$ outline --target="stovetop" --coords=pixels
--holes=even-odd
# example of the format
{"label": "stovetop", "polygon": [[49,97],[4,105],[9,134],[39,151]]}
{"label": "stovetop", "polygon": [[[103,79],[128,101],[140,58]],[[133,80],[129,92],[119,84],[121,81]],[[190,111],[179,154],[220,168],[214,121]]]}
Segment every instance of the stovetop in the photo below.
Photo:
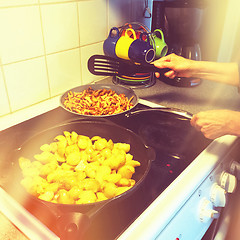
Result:
{"label": "stovetop", "polygon": [[[82,237],[82,239],[91,240],[95,239],[102,240],[114,239],[130,225],[151,203],[157,196],[163,192],[196,157],[211,142],[206,139],[201,134],[191,127],[187,118],[161,109],[153,109],[138,103],[136,108],[131,112],[125,115],[121,115],[107,118],[111,121],[131,130],[140,136],[146,145],[153,148],[156,155],[155,159],[152,163],[151,168],[146,178],[138,189],[127,197],[118,201],[113,201],[106,205],[95,215],[91,219],[91,223],[87,230]],[[2,169],[0,176],[0,184],[4,186],[11,180],[11,172],[5,171],[13,164],[10,153],[21,145],[27,139],[38,132],[76,118],[76,115],[66,112],[60,107],[5,130],[0,133],[0,169]],[[48,225],[50,229],[58,234],[56,226]],[[31,210],[33,215],[39,217],[39,211]]]}

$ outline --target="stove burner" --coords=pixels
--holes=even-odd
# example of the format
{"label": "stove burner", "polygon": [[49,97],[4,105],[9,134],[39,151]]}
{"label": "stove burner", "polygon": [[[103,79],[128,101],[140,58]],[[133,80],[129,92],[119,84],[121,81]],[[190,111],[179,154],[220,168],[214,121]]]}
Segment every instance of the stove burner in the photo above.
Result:
{"label": "stove burner", "polygon": [[[157,151],[159,151],[170,156],[175,156],[175,158],[181,158],[186,156],[191,152],[198,151],[198,144],[189,144],[195,141],[201,143],[206,142],[206,139],[190,125],[189,119],[176,114],[169,111],[164,111],[160,109],[146,109],[144,110],[139,110],[130,114],[130,115],[125,121],[126,121],[123,125],[128,128],[135,132],[145,141],[146,145],[153,147]],[[120,124],[124,122],[124,121],[121,121]]]}
{"label": "stove burner", "polygon": [[148,122],[150,123],[145,123],[140,127],[138,132],[141,137],[147,141],[149,145],[157,149],[162,149],[164,148],[168,150],[179,147],[183,140],[182,138],[183,138],[179,133],[178,129],[175,127],[169,124],[165,123],[158,123]]}

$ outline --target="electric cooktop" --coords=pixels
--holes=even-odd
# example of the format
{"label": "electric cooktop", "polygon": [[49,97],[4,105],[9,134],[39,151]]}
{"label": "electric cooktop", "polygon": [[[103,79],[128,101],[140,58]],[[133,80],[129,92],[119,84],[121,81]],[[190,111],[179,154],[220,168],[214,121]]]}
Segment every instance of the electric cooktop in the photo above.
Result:
{"label": "electric cooktop", "polygon": [[[188,118],[177,114],[166,109],[148,107],[142,104],[138,104],[135,109],[124,115],[113,116],[106,119],[131,130],[141,137],[145,144],[154,149],[156,160],[152,161],[151,168],[147,176],[138,189],[127,197],[111,202],[103,207],[99,212],[90,219],[90,224],[85,232],[81,234],[82,240],[110,240],[114,239],[130,225],[151,203],[154,199],[164,191],[195,158],[211,141],[205,138],[190,125]],[[11,179],[11,174],[8,170],[10,165],[17,164],[11,160],[11,152],[22,144],[26,140],[33,135],[48,128],[76,119],[76,115],[66,112],[60,107],[53,110],[0,132],[0,167],[1,171],[0,176],[0,184],[4,186],[8,184]],[[44,222],[41,215],[53,217],[49,210],[42,209],[27,209],[34,215]],[[61,234],[56,224],[46,224],[49,228],[59,236]]]}

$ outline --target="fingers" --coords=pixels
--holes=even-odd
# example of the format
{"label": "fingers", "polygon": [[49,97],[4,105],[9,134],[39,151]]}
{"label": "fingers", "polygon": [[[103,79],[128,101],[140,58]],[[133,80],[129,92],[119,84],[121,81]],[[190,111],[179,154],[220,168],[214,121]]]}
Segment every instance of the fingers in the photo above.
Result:
{"label": "fingers", "polygon": [[160,60],[158,60],[154,62],[153,61],[154,66],[161,69],[165,68],[169,68],[172,69],[173,67],[171,62],[164,61],[159,59]]}
{"label": "fingers", "polygon": [[193,115],[192,120],[191,118],[190,123],[197,131],[201,131],[201,126],[197,123],[198,117],[197,115]]}
{"label": "fingers", "polygon": [[[164,73],[165,76],[171,79],[175,78],[176,77],[176,73],[175,72],[172,68],[173,68],[171,63],[169,62],[161,61],[157,61],[153,63],[154,65],[155,66],[160,69],[168,68],[173,70],[167,71],[169,72]],[[155,74],[158,79],[160,76],[160,75],[157,71]]]}
{"label": "fingers", "polygon": [[176,74],[174,70],[169,70],[171,71],[166,72],[164,75],[169,78],[172,79],[174,79],[176,76]]}
{"label": "fingers", "polygon": [[159,72],[155,72],[155,75],[158,79],[160,77],[160,73]]}
{"label": "fingers", "polygon": [[[172,70],[169,71],[163,74],[165,75],[165,76],[171,79],[174,79],[176,76],[175,72]],[[160,77],[160,73],[159,72],[155,72],[155,75],[158,79]]]}
{"label": "fingers", "polygon": [[197,120],[198,120],[197,115],[194,115],[190,121],[191,124],[197,131],[202,132],[202,133],[205,137],[209,139],[213,139],[214,136],[209,132],[209,130],[208,126],[201,125]]}
{"label": "fingers", "polygon": [[200,132],[206,131],[206,127],[199,117],[199,113],[195,115],[193,115],[193,116],[191,120],[190,119],[190,124],[198,131],[202,131]]}
{"label": "fingers", "polygon": [[194,115],[190,121],[191,125],[198,131],[202,132],[202,133],[206,138],[211,139],[215,139],[222,136],[226,134],[221,125],[217,124],[214,122],[207,119],[204,112],[202,112],[195,115]]}
{"label": "fingers", "polygon": [[[171,61],[172,58],[175,57],[175,54],[172,54],[162,57],[159,59],[151,63],[156,67],[160,69],[161,69],[167,68],[172,69],[164,74],[167,78],[174,79],[176,76],[176,72],[174,70],[174,65]],[[155,75],[158,79],[160,76],[160,74],[159,73],[155,73]]]}
{"label": "fingers", "polygon": [[215,127],[216,126],[209,125],[207,126],[203,126],[201,129],[201,131],[206,138],[211,139],[215,139],[224,135],[226,134],[224,133],[226,132],[222,131],[223,130]]}

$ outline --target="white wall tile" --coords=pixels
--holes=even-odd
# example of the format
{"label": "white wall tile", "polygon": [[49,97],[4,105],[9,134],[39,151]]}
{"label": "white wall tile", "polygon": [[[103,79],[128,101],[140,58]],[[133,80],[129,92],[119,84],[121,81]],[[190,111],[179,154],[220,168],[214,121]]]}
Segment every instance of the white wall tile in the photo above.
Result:
{"label": "white wall tile", "polygon": [[76,3],[63,3],[61,4],[42,5],[41,8],[43,27],[45,45],[46,49],[46,53],[51,53],[68,49],[75,48],[79,46],[78,20],[77,13],[77,7]]}
{"label": "white wall tile", "polygon": [[52,54],[48,56],[47,57],[47,63],[49,78],[50,85],[51,97],[55,96],[64,92],[71,88],[81,85],[80,61],[80,55],[79,48],[76,49],[67,51],[65,51],[60,53]]}
{"label": "white wall tile", "polygon": [[[96,76],[91,74],[87,67],[87,63],[90,56],[94,54],[103,54],[103,41],[107,38],[109,31],[112,26],[119,26],[133,20],[131,13],[136,17],[132,6],[139,3],[136,0],[32,0],[0,0],[0,71],[3,70],[4,75],[0,74],[0,116],[5,115],[10,116],[8,112],[22,112],[43,101],[49,102],[49,98],[56,96],[73,87],[84,84],[104,78],[104,76]],[[16,111],[23,108],[25,110]]]}
{"label": "white wall tile", "polygon": [[122,1],[116,0],[109,0],[109,7],[108,11],[109,17],[109,21],[108,26],[109,30],[113,27],[118,27],[123,25],[128,22],[131,18],[131,0],[120,0]]}
{"label": "white wall tile", "polygon": [[108,30],[107,29],[107,9],[106,0],[91,0],[89,1],[81,1],[78,3],[79,15],[80,40],[80,46],[81,46],[102,41],[106,40]]}
{"label": "white wall tile", "polygon": [[100,43],[98,43],[86,46],[80,48],[81,52],[81,65],[82,79],[82,83],[85,84],[92,82],[90,81],[95,81],[104,77],[100,76],[97,76],[90,73],[87,66],[88,60],[92,55],[97,54],[103,54],[103,42]]}
{"label": "white wall tile", "polygon": [[18,6],[21,6],[29,4],[37,4],[38,2],[38,0],[0,0],[0,7]]}
{"label": "white wall tile", "polygon": [[5,86],[2,73],[1,68],[0,71],[0,116],[5,114],[10,113],[10,109],[8,100]]}
{"label": "white wall tile", "polygon": [[41,29],[39,8],[36,6],[30,6],[28,7],[8,8],[4,9],[0,9],[0,35],[1,33],[0,42],[0,49],[2,62],[3,64],[22,60],[42,55],[44,53],[42,36]]}
{"label": "white wall tile", "polygon": [[44,57],[34,59],[20,62],[3,66],[3,70],[5,75],[8,94],[10,100],[10,104],[13,111],[26,107],[39,102],[48,98],[49,98],[49,89],[46,70],[46,65]]}

